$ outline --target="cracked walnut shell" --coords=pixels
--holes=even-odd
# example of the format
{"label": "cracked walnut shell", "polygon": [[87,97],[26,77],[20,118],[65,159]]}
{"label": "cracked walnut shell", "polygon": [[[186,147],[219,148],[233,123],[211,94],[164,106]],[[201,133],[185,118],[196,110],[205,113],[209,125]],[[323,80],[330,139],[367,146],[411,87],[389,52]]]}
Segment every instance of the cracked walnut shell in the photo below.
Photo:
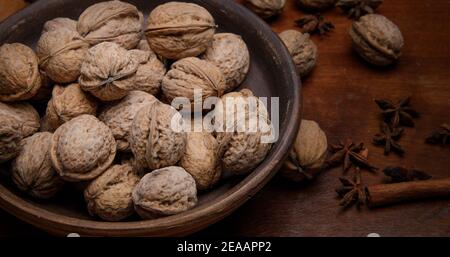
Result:
{"label": "cracked walnut shell", "polygon": [[59,191],[63,184],[63,182],[52,166],[52,163],[50,157],[50,145],[52,134],[47,132],[40,133],[37,133],[29,137],[22,140],[21,144],[22,148],[18,155],[12,163],[12,179],[19,189],[27,193],[35,198],[43,199],[47,199],[52,197]]}
{"label": "cracked walnut shell", "polygon": [[58,128],[53,135],[51,145],[51,159],[54,167],[61,177],[66,181],[75,182],[91,180],[103,173],[111,164],[115,158],[116,150],[116,144],[113,135],[109,128],[95,117],[91,115],[81,115],[65,123]]}
{"label": "cracked walnut shell", "polygon": [[297,0],[297,5],[298,3],[299,7],[307,11],[318,11],[326,9],[333,7],[337,1],[338,0]]}
{"label": "cracked walnut shell", "polygon": [[113,42],[127,49],[132,49],[136,47],[141,38],[142,32],[143,16],[134,5],[119,1],[108,1],[95,4],[89,7],[80,15],[77,26],[78,33],[93,46],[102,42]]}
{"label": "cracked walnut shell", "polygon": [[280,37],[288,49],[291,55],[296,66],[297,70],[301,77],[307,76],[313,69],[316,63],[317,57],[317,48],[313,41],[310,39],[309,34],[304,34],[298,31],[292,30],[287,30],[279,34]]}
{"label": "cracked walnut shell", "polygon": [[286,0],[245,0],[245,4],[248,8],[254,12],[262,18],[266,19],[275,16],[280,15],[283,10],[286,3]]}
{"label": "cracked walnut shell", "polygon": [[230,92],[241,84],[245,78],[249,70],[250,62],[250,55],[246,44],[240,36],[232,33],[219,33],[214,35],[213,42],[207,49],[202,58],[205,60],[210,62],[218,67],[222,71],[224,76],[225,76],[226,82],[225,92]]}
{"label": "cracked walnut shell", "polygon": [[192,57],[197,56],[204,52],[212,40],[216,27],[214,19],[206,9],[196,4],[179,2],[171,2],[160,5],[151,12],[148,19],[146,30],[146,36],[150,46],[157,54],[166,58],[177,60],[187,57]]}
{"label": "cracked walnut shell", "polygon": [[11,44],[3,44],[0,48],[0,101],[8,102],[26,100],[32,98],[37,92],[41,86],[41,77],[38,68],[38,58],[31,48],[19,43],[15,43]]}
{"label": "cracked walnut shell", "polygon": [[132,193],[135,186],[139,182],[140,178],[129,163],[122,165],[115,165],[111,167],[90,183],[88,187],[84,190],[84,195],[88,210],[91,216],[97,216],[106,221],[119,221],[128,217],[134,213],[134,207],[132,199]]}
{"label": "cracked walnut shell", "polygon": [[144,176],[137,185],[133,191],[132,196],[136,211],[142,218],[151,219],[180,213],[188,210],[194,207],[197,203],[197,193],[195,181],[190,174],[180,167],[171,166],[162,169],[156,170]]}

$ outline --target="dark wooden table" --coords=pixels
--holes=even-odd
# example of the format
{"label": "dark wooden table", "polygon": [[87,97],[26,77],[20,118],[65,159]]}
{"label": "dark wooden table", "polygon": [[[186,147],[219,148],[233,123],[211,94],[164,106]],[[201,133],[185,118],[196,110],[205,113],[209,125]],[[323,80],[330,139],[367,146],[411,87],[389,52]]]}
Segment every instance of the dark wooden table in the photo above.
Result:
{"label": "dark wooden table", "polygon": [[[450,148],[426,145],[423,140],[436,127],[445,122],[450,123],[450,0],[388,0],[377,11],[388,17],[401,28],[406,42],[403,55],[396,66],[385,69],[375,68],[366,64],[352,50],[348,32],[351,22],[337,9],[324,13],[325,17],[336,25],[335,31],[325,38],[313,37],[319,48],[319,59],[316,68],[309,78],[303,79],[304,118],[318,121],[327,134],[330,142],[348,138],[366,143],[370,150],[370,161],[380,167],[392,165],[423,169],[437,178],[450,177]],[[338,168],[324,173],[311,185],[304,187],[290,184],[277,176],[257,195],[231,216],[201,232],[199,236],[363,236],[376,232],[382,236],[450,236],[450,200],[446,199],[409,203],[373,210],[362,208],[343,211],[339,208],[334,189],[339,186],[338,177],[343,174]],[[412,104],[421,114],[414,128],[408,129],[401,142],[407,152],[403,159],[394,155],[384,156],[383,149],[370,145],[372,136],[378,132],[379,122],[378,109],[372,100],[378,98],[399,99],[409,95],[413,98]],[[0,210],[0,236],[44,235],[43,233]],[[276,33],[294,27],[294,20],[302,15],[292,0],[288,0],[286,9],[279,19],[269,22]],[[22,0],[0,0],[0,20],[24,6]],[[363,173],[363,183],[374,184],[383,182],[383,175]]]}

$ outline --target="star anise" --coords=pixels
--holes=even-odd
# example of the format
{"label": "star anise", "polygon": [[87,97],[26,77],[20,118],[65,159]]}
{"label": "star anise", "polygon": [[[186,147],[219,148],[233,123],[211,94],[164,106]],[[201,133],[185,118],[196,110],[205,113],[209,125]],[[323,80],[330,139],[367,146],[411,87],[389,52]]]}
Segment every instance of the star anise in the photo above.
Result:
{"label": "star anise", "polygon": [[431,134],[426,140],[427,143],[432,144],[441,144],[443,145],[450,144],[450,125],[446,124],[442,124],[439,129],[438,129]]}
{"label": "star anise", "polygon": [[366,199],[365,192],[364,188],[361,182],[361,171],[357,167],[354,175],[353,180],[348,179],[343,177],[339,178],[342,185],[340,188],[336,189],[337,194],[341,198],[340,205],[346,208],[350,207],[352,204],[356,204],[358,208],[362,205],[364,205]]}
{"label": "star anise", "polygon": [[410,104],[411,98],[412,97],[408,97],[402,100],[401,100],[395,104],[388,100],[375,100],[375,101],[382,111],[382,113],[386,121],[394,128],[398,127],[402,125],[410,127],[414,127],[414,120],[412,119],[419,117],[418,112],[413,109]]}
{"label": "star anise", "polygon": [[329,167],[336,166],[343,163],[343,169],[346,173],[354,164],[354,166],[373,171],[377,170],[377,168],[371,165],[368,161],[367,157],[362,154],[365,148],[363,143],[357,144],[348,139],[344,142],[339,142],[338,144],[334,144],[330,145],[331,151],[333,154],[326,162],[326,166]]}
{"label": "star anise", "polygon": [[384,1],[381,0],[339,0],[336,4],[336,6],[340,8],[351,18],[359,19],[362,16],[366,14],[370,14],[374,13],[376,8]]}
{"label": "star anise", "polygon": [[427,180],[432,178],[432,176],[431,176],[425,172],[418,170],[415,169],[409,170],[403,167],[388,167],[383,170],[385,175],[391,178],[391,182],[395,183],[412,181],[417,180]]}
{"label": "star anise", "polygon": [[334,29],[335,27],[331,22],[325,21],[323,16],[318,13],[314,15],[306,15],[299,19],[294,22],[301,28],[302,28],[302,32],[312,34],[310,35],[316,34],[320,34],[318,35],[323,36]]}
{"label": "star anise", "polygon": [[374,146],[375,145],[384,145],[385,149],[384,151],[385,155],[389,155],[390,152],[393,151],[400,155],[404,155],[404,150],[400,144],[396,142],[400,139],[403,134],[404,129],[402,128],[391,128],[387,123],[383,122],[382,122],[380,128],[381,133],[375,135],[373,139]]}

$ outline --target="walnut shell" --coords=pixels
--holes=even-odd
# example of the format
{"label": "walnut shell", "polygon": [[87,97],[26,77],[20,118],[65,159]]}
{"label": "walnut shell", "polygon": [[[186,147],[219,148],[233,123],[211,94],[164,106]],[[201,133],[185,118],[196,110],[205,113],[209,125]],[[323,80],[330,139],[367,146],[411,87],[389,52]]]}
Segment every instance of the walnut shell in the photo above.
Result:
{"label": "walnut shell", "polygon": [[[326,135],[315,121],[306,120],[302,120],[301,124],[292,152],[293,155],[296,159],[296,164],[293,160],[289,159],[285,162],[284,167],[281,171],[282,176],[294,181],[299,182],[303,181],[307,179],[304,172],[307,172],[321,169],[326,159],[328,148]],[[297,168],[297,163],[301,166]],[[298,171],[301,167],[302,172]]]}
{"label": "walnut shell", "polygon": [[39,115],[32,105],[25,103],[4,103],[0,102],[0,117],[2,121],[7,116],[14,118],[19,125],[20,128],[19,131],[24,137],[30,136],[39,130],[40,126],[40,119]]}
{"label": "walnut shell", "polygon": [[130,151],[129,136],[133,120],[139,110],[146,105],[150,105],[157,101],[158,101],[155,97],[147,93],[140,91],[131,91],[127,96],[118,102],[113,104],[112,103],[108,105],[103,109],[99,115],[99,119],[105,123],[111,130],[116,140],[117,146],[117,150],[122,151]]}
{"label": "walnut shell", "polygon": [[178,60],[187,57],[192,57],[197,56],[204,52],[212,40],[216,27],[214,19],[206,9],[198,5],[190,3],[174,2],[170,2],[165,4],[160,5],[151,12],[147,21],[146,36],[150,46],[157,54],[166,58]]}
{"label": "walnut shell", "polygon": [[288,49],[291,55],[296,66],[297,70],[301,77],[307,76],[311,72],[314,67],[316,63],[317,57],[317,48],[314,42],[310,39],[309,34],[302,34],[301,32],[293,30],[287,30],[279,34],[280,37]]}
{"label": "walnut shell", "polygon": [[297,5],[298,3],[299,7],[307,11],[318,11],[326,9],[333,7],[337,1],[338,0],[297,0]]}
{"label": "walnut shell", "polygon": [[77,31],[77,21],[67,18],[63,17],[59,17],[54,19],[53,19],[46,22],[44,25],[42,33],[45,33],[51,31],[58,30],[63,28],[68,29],[73,31]]}
{"label": "walnut shell", "polygon": [[246,44],[240,36],[232,33],[220,33],[214,35],[212,44],[207,48],[205,53],[202,58],[217,66],[222,72],[226,80],[225,92],[230,92],[241,84],[245,78],[249,70],[250,62],[250,55]]}
{"label": "walnut shell", "polygon": [[47,132],[40,133],[37,133],[29,137],[22,140],[21,144],[22,148],[18,155],[12,163],[12,179],[19,189],[27,193],[33,197],[41,199],[47,199],[53,197],[59,190],[62,186],[63,182],[52,166],[52,163],[50,157],[50,146],[52,134]]}
{"label": "walnut shell", "polygon": [[10,102],[15,101],[27,100],[33,97],[37,92],[41,86],[41,77],[38,68],[38,58],[31,48],[19,43],[14,43],[12,44],[3,44],[0,48],[0,101]]}
{"label": "walnut shell", "polygon": [[142,218],[149,219],[157,218],[163,216],[174,215],[188,210],[194,207],[197,203],[197,192],[195,182],[192,176],[182,168],[173,166],[153,171],[142,178],[133,191],[132,196],[136,211]]}
{"label": "walnut shell", "polygon": [[122,165],[114,165],[107,170],[101,175],[91,182],[84,192],[84,196],[86,201],[88,210],[91,216],[97,216],[106,221],[119,221],[128,217],[134,213],[134,207],[132,199],[132,193],[135,186],[139,182],[140,178],[129,163]]}
{"label": "walnut shell", "polygon": [[158,101],[151,105],[147,105],[140,109],[134,118],[131,128],[131,133],[129,139],[131,149],[135,157],[135,164],[137,169],[140,170],[147,168],[154,169],[158,169],[169,166],[175,165],[181,158],[185,150],[186,142],[186,133],[182,132],[174,131],[171,125],[176,121],[182,124],[182,116],[171,106]]}
{"label": "walnut shell", "polygon": [[109,128],[95,117],[91,115],[81,115],[65,123],[58,128],[53,135],[51,145],[51,159],[54,167],[59,174],[64,180],[72,182],[91,180],[103,173],[109,167],[113,161],[116,153],[116,144],[113,135]]}
{"label": "walnut shell", "polygon": [[[162,91],[166,100],[170,102],[177,97],[184,97],[189,99],[193,104],[195,100],[201,101],[211,96],[219,97],[223,94],[226,88],[225,79],[220,69],[210,62],[193,57],[189,57],[180,60],[174,63],[163,79],[162,84]],[[202,90],[202,99],[194,99],[194,90]],[[201,102],[196,103],[202,106]]]}
{"label": "walnut shell", "polygon": [[390,64],[397,60],[400,57],[402,48],[404,44],[402,33],[398,27],[384,16],[376,14],[369,14],[360,18],[360,20],[354,22],[352,27],[350,30],[350,35],[353,41],[353,46],[360,56],[370,63],[380,66],[385,66]]}
{"label": "walnut shell", "polygon": [[219,145],[217,141],[210,133],[204,132],[191,132],[187,134],[187,138],[186,149],[184,154],[180,161],[180,166],[184,168],[194,179],[198,190],[203,190],[212,188],[219,180],[221,176],[221,163],[219,157]]}
{"label": "walnut shell", "polygon": [[6,162],[14,158],[19,152],[21,148],[20,143],[23,138],[23,134],[21,132],[21,125],[13,116],[8,116],[0,115],[1,120],[0,127],[0,163]]}
{"label": "walnut shell", "polygon": [[100,2],[89,7],[80,15],[77,26],[77,30],[83,38],[93,46],[102,42],[113,42],[127,49],[131,49],[135,48],[141,38],[142,32],[143,16],[134,5],[119,1],[109,1],[105,2]]}
{"label": "walnut shell", "polygon": [[283,10],[286,3],[286,0],[245,0],[245,6],[246,6],[251,10],[262,18],[266,19],[269,18],[276,16],[282,13]]}
{"label": "walnut shell", "polygon": [[61,27],[49,31],[42,34],[37,44],[37,54],[39,58],[39,63],[40,67],[50,79],[58,83],[68,83],[76,81],[80,74],[81,65],[85,58],[89,48],[89,44],[82,40],[77,31],[66,27]]}
{"label": "walnut shell", "polygon": [[139,60],[139,58],[142,59],[134,76],[134,89],[146,92],[155,95],[159,93],[161,88],[161,84],[163,79],[166,72],[166,69],[164,65],[151,50],[144,51],[140,50],[130,50],[130,53],[134,59]]}
{"label": "walnut shell", "polygon": [[79,84],[71,84],[65,87],[57,85],[53,88],[52,97],[48,103],[46,113],[42,121],[42,130],[47,131],[54,131],[62,124],[74,118],[84,114],[96,115],[97,105],[94,98],[81,90]]}

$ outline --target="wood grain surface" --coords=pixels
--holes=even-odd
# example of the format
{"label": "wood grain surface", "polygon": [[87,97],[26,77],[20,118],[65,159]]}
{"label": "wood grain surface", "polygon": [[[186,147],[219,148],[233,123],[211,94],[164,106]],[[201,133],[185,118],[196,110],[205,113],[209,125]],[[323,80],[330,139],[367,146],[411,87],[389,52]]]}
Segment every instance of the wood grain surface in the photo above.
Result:
{"label": "wood grain surface", "polygon": [[[347,138],[366,143],[370,150],[369,161],[381,168],[394,165],[425,170],[436,178],[450,178],[450,148],[426,145],[423,140],[436,127],[445,122],[450,123],[450,30],[450,0],[423,1],[419,0],[388,0],[377,10],[399,26],[403,33],[405,40],[404,54],[395,66],[380,69],[366,64],[352,49],[348,33],[351,23],[337,8],[324,13],[326,19],[333,22],[337,28],[327,38],[313,37],[319,48],[319,59],[315,70],[309,77],[303,79],[304,118],[318,121],[327,134],[330,142]],[[371,210],[363,207],[360,211],[354,208],[344,211],[339,208],[334,189],[339,186],[338,176],[342,176],[341,168],[337,168],[323,173],[318,179],[308,186],[293,185],[278,177],[274,179],[250,201],[228,218],[197,234],[199,236],[365,236],[372,232],[385,236],[450,236],[450,199],[442,199],[409,203]],[[371,145],[372,136],[378,132],[380,118],[378,109],[373,100],[378,98],[398,99],[412,95],[412,104],[421,114],[415,128],[407,129],[404,137],[400,141],[406,150],[406,155],[402,158],[392,154],[386,158],[382,149]],[[0,210],[0,236],[16,236],[43,235],[45,234]],[[277,19],[269,22],[276,33],[295,28],[294,21],[302,15],[292,0],[288,0],[284,13]],[[0,20],[23,7],[23,0],[0,0]],[[363,184],[382,184],[385,178],[379,173],[373,174],[363,173]]]}

